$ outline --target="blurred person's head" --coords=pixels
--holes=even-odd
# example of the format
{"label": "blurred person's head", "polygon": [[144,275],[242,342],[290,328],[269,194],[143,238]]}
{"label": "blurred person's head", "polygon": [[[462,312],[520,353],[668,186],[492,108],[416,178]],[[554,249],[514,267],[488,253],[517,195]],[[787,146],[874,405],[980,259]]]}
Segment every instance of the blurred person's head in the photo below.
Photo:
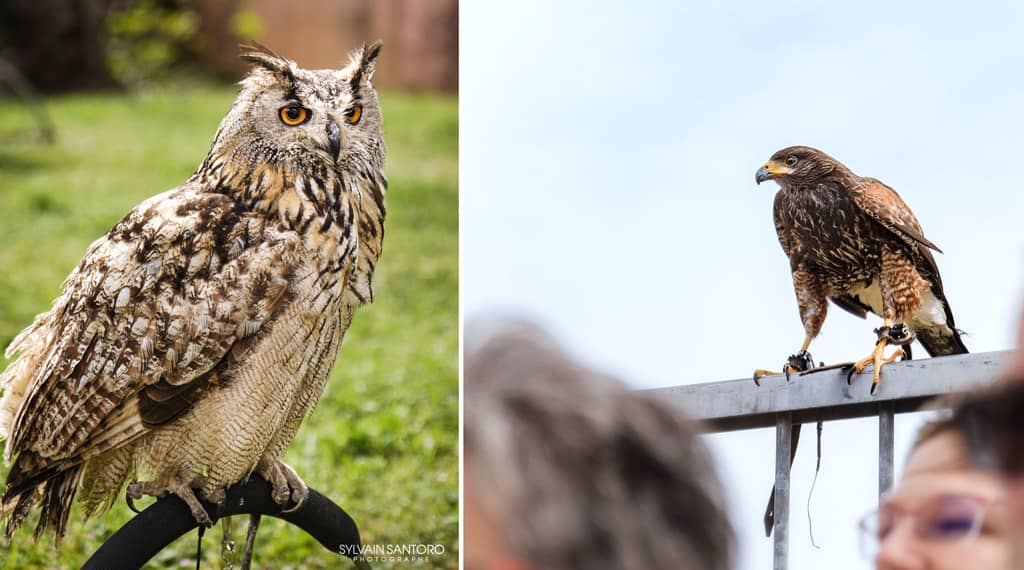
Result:
{"label": "blurred person's head", "polygon": [[1000,570],[1009,568],[1010,553],[1005,489],[996,473],[975,466],[956,416],[946,415],[925,425],[909,453],[902,478],[882,502],[877,511],[861,520],[861,530],[869,553],[873,553],[878,570],[960,570],[970,568]]}
{"label": "blurred person's head", "polygon": [[993,468],[1001,475],[1006,491],[1010,541],[1012,548],[1012,568],[1024,570],[1024,313],[1018,327],[1017,349],[1011,354],[1008,367],[1003,374],[1002,380],[993,387],[975,394],[957,409],[962,434],[976,458],[976,464]]}
{"label": "blurred person's head", "polygon": [[698,427],[673,405],[648,393],[633,391],[568,359],[550,340],[532,328],[525,326],[499,333],[465,356],[465,400],[464,553],[467,570],[588,569],[730,569],[733,532],[724,514],[722,493],[707,450],[698,437]]}

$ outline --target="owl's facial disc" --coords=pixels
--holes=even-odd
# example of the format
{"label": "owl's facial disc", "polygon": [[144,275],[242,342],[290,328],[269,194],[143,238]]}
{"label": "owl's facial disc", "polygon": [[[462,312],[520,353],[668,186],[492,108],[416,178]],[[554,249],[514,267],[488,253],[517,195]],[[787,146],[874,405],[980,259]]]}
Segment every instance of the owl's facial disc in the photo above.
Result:
{"label": "owl's facial disc", "polygon": [[340,70],[305,70],[288,63],[280,69],[263,66],[255,70],[244,82],[238,102],[224,122],[226,126],[218,141],[225,148],[238,148],[253,157],[250,163],[266,160],[276,164],[289,165],[299,171],[326,167],[333,170],[370,172],[381,169],[383,160],[382,119],[377,94],[369,80],[372,73],[372,61],[360,55],[350,66]]}
{"label": "owl's facial disc", "polygon": [[349,131],[354,126],[348,111],[352,106],[348,94],[341,89],[334,91],[328,87],[317,89],[307,87],[308,81],[293,87],[285,83],[269,86],[257,95],[250,122],[254,138],[269,154],[300,165],[312,162],[325,162],[335,166],[353,143]]}

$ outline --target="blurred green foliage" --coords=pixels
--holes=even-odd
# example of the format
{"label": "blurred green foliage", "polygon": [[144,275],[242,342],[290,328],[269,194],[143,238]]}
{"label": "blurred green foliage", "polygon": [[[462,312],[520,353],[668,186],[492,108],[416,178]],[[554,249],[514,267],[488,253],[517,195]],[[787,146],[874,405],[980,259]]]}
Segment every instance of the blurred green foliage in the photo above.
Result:
{"label": "blurred green foliage", "polygon": [[199,49],[199,19],[195,11],[187,3],[152,0],[133,0],[119,10],[112,13],[107,21],[108,35],[108,65],[115,78],[124,84],[135,85],[166,76],[174,67],[193,58]]}
{"label": "blurred green foliage", "polygon": [[[196,63],[206,48],[200,30],[200,17],[192,2],[185,0],[123,0],[107,19],[107,59],[110,70],[116,79],[125,85],[137,87],[153,81],[165,79],[174,72],[183,70]],[[261,17],[243,2],[230,19],[230,32],[240,40],[257,38],[264,32]]]}
{"label": "blurred green foliage", "polygon": [[[376,562],[374,568],[458,568],[458,508],[458,108],[452,97],[385,93],[381,96],[388,153],[387,229],[382,259],[376,272],[376,302],[360,310],[348,332],[327,390],[313,415],[305,421],[285,458],[312,487],[332,498],[357,520],[365,544],[443,544],[447,554],[424,563]],[[203,159],[218,124],[237,93],[230,87],[199,86],[183,90],[142,91],[135,95],[79,95],[47,100],[59,131],[56,146],[0,145],[0,238],[0,350],[40,311],[45,311],[88,246],[142,199],[180,184]],[[133,515],[120,499],[112,510],[85,522],[76,505],[63,547],[56,552],[48,539],[35,543],[25,527],[0,552],[1,568],[78,568],[106,537]],[[297,529],[275,519],[264,519],[258,535],[254,568],[344,568],[349,566]],[[195,536],[194,532],[157,555],[150,568],[194,568]],[[221,568],[218,526],[205,538],[203,568]],[[26,120],[24,108],[0,101],[0,124],[13,125]],[[244,519],[235,524],[235,543],[244,544]]]}
{"label": "blurred green foliage", "polygon": [[232,34],[240,39],[252,39],[257,38],[263,35],[263,26],[262,19],[253,9],[243,8],[235,12],[231,19],[230,26]]}

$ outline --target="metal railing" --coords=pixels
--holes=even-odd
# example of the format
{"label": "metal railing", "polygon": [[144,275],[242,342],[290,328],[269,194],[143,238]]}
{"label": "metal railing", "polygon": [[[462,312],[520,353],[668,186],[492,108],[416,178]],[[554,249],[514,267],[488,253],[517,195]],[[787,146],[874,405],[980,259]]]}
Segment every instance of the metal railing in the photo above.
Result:
{"label": "metal railing", "polygon": [[776,429],[774,532],[774,570],[785,570],[788,566],[789,493],[793,425],[822,421],[877,416],[879,420],[879,496],[891,487],[893,480],[894,414],[917,411],[923,402],[937,396],[964,392],[990,384],[1008,359],[1009,352],[990,352],[906,361],[886,365],[876,395],[869,394],[871,371],[853,377],[852,383],[848,385],[846,372],[836,366],[792,376],[789,381],[782,375],[762,377],[758,386],[749,378],[657,389],[652,391],[679,404],[693,416],[705,422],[708,433],[772,427]]}

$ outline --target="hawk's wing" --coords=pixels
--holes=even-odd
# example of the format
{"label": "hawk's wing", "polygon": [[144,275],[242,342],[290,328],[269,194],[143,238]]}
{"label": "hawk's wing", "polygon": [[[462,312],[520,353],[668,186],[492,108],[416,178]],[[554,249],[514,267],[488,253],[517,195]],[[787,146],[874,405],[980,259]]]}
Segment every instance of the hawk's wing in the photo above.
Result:
{"label": "hawk's wing", "polygon": [[237,209],[234,200],[222,194],[200,194],[186,186],[145,201],[92,245],[49,312],[43,314],[10,345],[8,356],[16,352],[21,356],[0,379],[6,388],[1,412],[0,425],[9,436],[5,456],[28,451],[34,459],[19,479],[35,478],[49,466],[75,463],[141,435],[151,426],[171,419],[187,409],[193,389],[217,380],[217,364],[230,358],[231,348],[256,334],[287,296],[290,276],[296,267],[299,238],[292,232],[279,232]]}
{"label": "hawk's wing", "polygon": [[851,191],[855,203],[860,209],[906,243],[915,246],[925,246],[917,248],[929,262],[936,274],[938,273],[934,260],[927,249],[932,249],[941,253],[941,249],[925,237],[918,221],[909,207],[892,188],[874,178],[862,177],[859,184]]}
{"label": "hawk's wing", "polygon": [[921,259],[917,266],[918,271],[931,283],[931,291],[942,306],[945,317],[945,326],[935,330],[925,329],[917,330],[918,339],[931,355],[966,353],[966,349],[955,326],[953,314],[944,293],[939,269],[930,249],[941,252],[936,245],[924,237],[922,228],[910,209],[893,189],[876,179],[863,177],[858,185],[852,192],[854,201],[861,209],[902,241],[914,247],[920,255]]}

